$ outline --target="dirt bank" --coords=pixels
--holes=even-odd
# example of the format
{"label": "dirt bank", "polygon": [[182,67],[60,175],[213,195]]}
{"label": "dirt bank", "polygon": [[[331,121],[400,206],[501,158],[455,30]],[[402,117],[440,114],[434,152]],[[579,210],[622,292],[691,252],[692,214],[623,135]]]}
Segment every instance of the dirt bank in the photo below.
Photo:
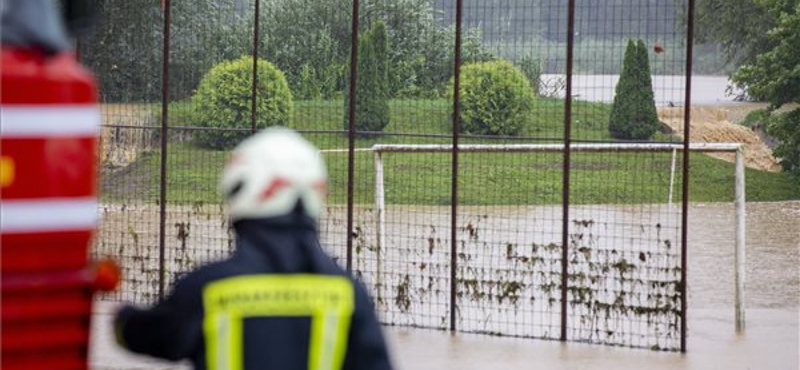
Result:
{"label": "dirt bank", "polygon": [[[691,110],[691,142],[731,142],[745,144],[745,163],[747,167],[766,171],[777,172],[781,171],[781,166],[772,154],[772,151],[756,132],[747,127],[737,124],[743,120],[750,111],[767,107],[765,104],[749,103],[741,104],[712,105],[694,106]],[[666,107],[659,109],[658,114],[660,119],[671,127],[676,134],[683,136],[683,119],[684,111],[683,107]],[[716,158],[734,162],[734,154],[730,153],[710,154]]]}
{"label": "dirt bank", "polygon": [[140,127],[150,127],[158,125],[158,113],[148,104],[101,104],[101,110],[103,127],[101,131],[99,154],[102,164],[108,168],[121,168],[133,163],[142,153],[153,148],[156,143],[158,131]]}

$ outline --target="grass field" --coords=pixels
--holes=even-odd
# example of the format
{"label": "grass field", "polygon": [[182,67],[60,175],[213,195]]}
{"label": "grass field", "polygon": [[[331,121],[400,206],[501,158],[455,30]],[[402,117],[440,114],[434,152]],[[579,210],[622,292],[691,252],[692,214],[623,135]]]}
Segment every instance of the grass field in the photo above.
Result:
{"label": "grass field", "polygon": [[[556,204],[561,202],[562,158],[561,153],[482,153],[460,155],[459,202],[466,205],[501,205]],[[638,154],[630,153],[574,153],[571,175],[571,201],[576,204],[599,204],[666,203],[669,192],[671,155],[667,153]],[[451,155],[447,153],[435,154],[385,154],[386,197],[390,204],[444,205],[450,203]],[[168,197],[169,202],[190,204],[219,202],[216,187],[219,172],[227,158],[229,152],[201,149],[186,140],[190,131],[176,129],[170,139],[177,139],[169,145],[167,173]],[[391,124],[385,129],[386,133],[433,134],[442,137],[416,137],[392,134],[357,139],[356,148],[367,148],[376,143],[450,143],[450,104],[444,100],[404,100],[391,102]],[[107,201],[137,201],[154,202],[158,199],[160,155],[156,152],[144,155],[128,167],[105,174],[102,193]],[[733,200],[734,165],[699,153],[691,155],[690,201],[712,202]],[[557,142],[563,135],[563,101],[543,99],[538,102],[523,134],[531,139],[516,141],[483,138],[463,139],[462,143]],[[342,101],[300,101],[295,103],[295,113],[290,126],[298,130],[315,131],[342,131],[344,112]],[[747,169],[748,201],[774,201],[800,198],[800,184],[784,173],[772,173]],[[580,140],[608,140],[607,121],[609,104],[576,102],[573,107],[573,137]],[[373,203],[374,189],[373,153],[357,152],[355,159],[355,191],[357,203]],[[330,203],[344,204],[346,197],[347,153],[325,153],[330,177]],[[305,136],[322,149],[347,149],[347,135],[329,133],[309,133]],[[187,118],[192,107],[183,102],[171,105],[170,122],[172,126],[188,126],[192,123]],[[680,201],[680,155],[673,189],[675,201]],[[658,140],[670,140],[661,135]]]}

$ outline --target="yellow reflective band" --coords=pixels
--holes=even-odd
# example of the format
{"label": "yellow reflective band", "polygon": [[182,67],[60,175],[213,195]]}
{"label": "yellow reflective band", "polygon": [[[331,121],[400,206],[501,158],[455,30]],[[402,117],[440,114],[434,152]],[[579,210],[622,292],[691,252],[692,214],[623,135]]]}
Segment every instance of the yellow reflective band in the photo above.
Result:
{"label": "yellow reflective band", "polygon": [[242,326],[244,319],[260,317],[311,317],[311,331],[309,347],[309,370],[339,370],[343,364],[352,314],[354,309],[354,291],[350,280],[342,276],[297,274],[293,275],[255,275],[232,277],[208,284],[203,290],[203,302],[205,311],[204,326],[208,370],[243,370]]}
{"label": "yellow reflective band", "polygon": [[0,187],[4,188],[10,186],[14,182],[15,176],[15,163],[13,159],[9,156],[2,156],[0,159]]}

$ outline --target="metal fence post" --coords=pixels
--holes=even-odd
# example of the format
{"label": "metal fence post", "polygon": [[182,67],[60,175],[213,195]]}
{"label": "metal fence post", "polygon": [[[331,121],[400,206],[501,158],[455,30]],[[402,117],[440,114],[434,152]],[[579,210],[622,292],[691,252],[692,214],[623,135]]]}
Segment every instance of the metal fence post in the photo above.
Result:
{"label": "metal fence post", "polygon": [[347,231],[346,254],[346,267],[348,272],[352,272],[353,246],[353,216],[354,178],[355,133],[355,118],[357,71],[359,12],[359,0],[353,0],[352,16],[351,21],[351,40],[349,93],[348,132],[348,162],[347,185]]}
{"label": "metal fence post", "polygon": [[572,93],[574,34],[574,22],[575,0],[569,0],[568,9],[567,46],[566,75],[566,83],[564,113],[564,146],[562,180],[562,268],[561,295],[561,324],[560,341],[567,341],[567,320],[568,278],[569,220],[570,188],[571,149],[572,99]]}
{"label": "metal fence post", "polygon": [[171,4],[170,0],[164,0],[163,5],[164,18],[163,29],[162,75],[162,92],[161,139],[160,187],[159,213],[159,299],[163,299],[165,291],[166,276],[165,255],[165,249],[167,185],[166,177],[167,173],[168,122],[169,74],[170,27],[171,21],[170,14],[171,8]]}
{"label": "metal fence post", "polygon": [[735,161],[735,194],[736,216],[735,259],[736,270],[735,271],[735,321],[736,333],[742,334],[745,330],[745,303],[746,259],[746,206],[745,181],[744,148],[740,147],[736,152]]}
{"label": "metal fence post", "polygon": [[259,29],[260,7],[260,0],[255,0],[254,28],[253,41],[253,71],[252,75],[251,110],[251,129],[252,133],[256,133],[256,118],[257,96],[257,64],[259,45]]}
{"label": "metal fence post", "polygon": [[452,121],[453,119],[452,142],[453,147],[452,154],[451,183],[451,230],[450,293],[450,331],[456,331],[456,319],[457,275],[457,222],[458,200],[459,136],[460,136],[460,79],[461,57],[462,29],[462,20],[463,0],[456,0],[456,22],[454,54],[454,77],[453,110]]}
{"label": "metal fence post", "polygon": [[688,297],[687,290],[687,274],[688,262],[687,253],[688,249],[687,245],[688,239],[688,209],[689,199],[690,133],[692,69],[693,48],[694,10],[695,0],[688,0],[686,48],[686,63],[684,117],[684,132],[682,172],[682,197],[681,264],[681,323],[680,332],[681,338],[680,342],[681,352],[686,352],[687,310],[687,301]]}
{"label": "metal fence post", "polygon": [[75,37],[74,46],[74,51],[76,60],[80,63],[81,61],[81,46],[80,35],[76,35]]}

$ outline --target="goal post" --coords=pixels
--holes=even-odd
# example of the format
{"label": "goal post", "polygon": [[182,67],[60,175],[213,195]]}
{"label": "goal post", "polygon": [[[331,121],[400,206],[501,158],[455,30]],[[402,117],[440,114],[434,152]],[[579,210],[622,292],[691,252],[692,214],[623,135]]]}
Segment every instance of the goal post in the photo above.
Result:
{"label": "goal post", "polygon": [[[743,145],[738,143],[690,143],[689,152],[722,152],[735,153],[735,212],[736,216],[734,261],[735,265],[734,277],[735,283],[735,325],[737,334],[745,330],[745,271],[746,259],[745,246],[746,240],[745,173]],[[386,245],[386,207],[383,153],[452,153],[453,145],[427,144],[376,144],[370,149],[374,152],[375,191],[377,260],[378,276],[380,276],[381,262],[381,251]],[[675,164],[677,153],[684,150],[683,143],[578,143],[570,145],[570,150],[576,152],[671,152],[672,156],[668,202],[672,204],[672,187],[674,183]],[[565,144],[463,144],[458,146],[458,152],[465,153],[541,153],[564,152]],[[379,290],[378,295],[383,295]]]}

